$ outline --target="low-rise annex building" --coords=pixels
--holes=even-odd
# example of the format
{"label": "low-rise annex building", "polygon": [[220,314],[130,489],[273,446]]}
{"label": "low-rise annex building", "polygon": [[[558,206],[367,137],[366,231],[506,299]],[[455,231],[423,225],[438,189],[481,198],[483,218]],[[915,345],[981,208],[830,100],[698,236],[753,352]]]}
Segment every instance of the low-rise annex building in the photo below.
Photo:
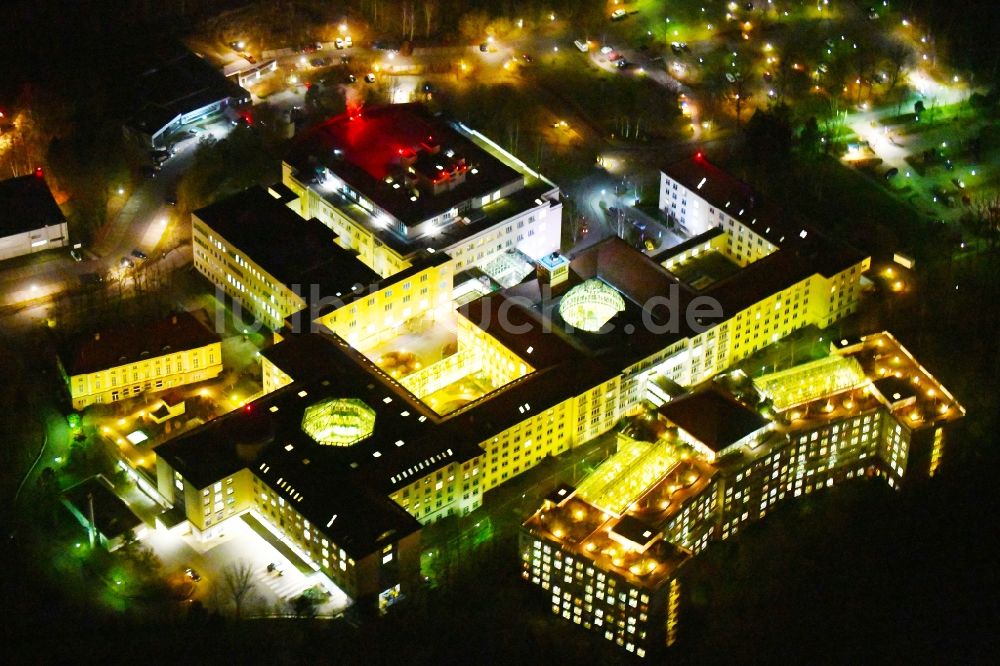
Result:
{"label": "low-rise annex building", "polygon": [[0,261],[37,252],[69,246],[70,242],[66,219],[63,215],[39,169],[36,173],[0,181]]}
{"label": "low-rise annex building", "polygon": [[111,328],[80,336],[69,341],[59,353],[58,362],[74,409],[82,409],[93,404],[106,404],[217,377],[222,370],[221,338],[213,329],[206,312],[178,312],[166,318],[152,322]]}

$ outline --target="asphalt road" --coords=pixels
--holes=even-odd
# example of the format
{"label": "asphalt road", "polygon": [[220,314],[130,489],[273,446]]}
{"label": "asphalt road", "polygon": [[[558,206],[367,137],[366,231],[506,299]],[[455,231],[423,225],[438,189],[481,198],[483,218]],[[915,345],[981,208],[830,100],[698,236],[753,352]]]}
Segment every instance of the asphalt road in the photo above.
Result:
{"label": "asphalt road", "polygon": [[[190,247],[163,255],[165,248],[157,247],[169,225],[187,224],[188,220],[180,218],[175,209],[165,203],[167,194],[173,192],[182,174],[192,163],[199,139],[189,138],[177,144],[176,155],[169,159],[155,178],[144,178],[132,192],[116,216],[107,223],[92,248],[83,247],[83,261],[77,262],[71,258],[67,249],[45,252],[9,260],[0,264],[0,325],[11,331],[22,330],[36,325],[49,316],[52,299],[63,291],[80,286],[81,276],[89,274],[105,275],[120,268],[121,258],[130,257],[135,248],[146,254],[149,262],[161,262],[164,269],[173,269],[190,261]],[[224,137],[230,127],[223,121],[216,121],[204,127],[203,134],[211,134],[218,139]]]}

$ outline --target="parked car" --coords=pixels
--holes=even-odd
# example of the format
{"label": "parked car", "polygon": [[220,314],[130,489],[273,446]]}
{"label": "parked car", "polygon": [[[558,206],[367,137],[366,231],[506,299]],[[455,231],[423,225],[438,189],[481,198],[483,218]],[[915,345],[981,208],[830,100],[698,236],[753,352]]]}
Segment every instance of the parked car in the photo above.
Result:
{"label": "parked car", "polygon": [[143,261],[147,259],[148,257],[146,254],[139,250],[134,248],[131,252],[131,256],[138,260]]}
{"label": "parked car", "polygon": [[134,266],[134,262],[130,258],[126,257],[121,257],[119,264],[119,268],[131,268]]}
{"label": "parked car", "polygon": [[343,38],[337,37],[335,40],[335,48],[339,50],[341,50],[345,48],[345,42]]}
{"label": "parked car", "polygon": [[76,249],[71,249],[70,254],[71,257],[74,261],[78,262],[82,261],[82,256],[80,252]]}
{"label": "parked car", "polygon": [[611,19],[616,21],[626,18],[628,14],[626,10],[620,8],[613,11],[611,15]]}
{"label": "parked car", "polygon": [[375,82],[376,79],[375,74],[370,72],[371,73],[366,74],[365,77],[365,81],[370,84]]}
{"label": "parked car", "polygon": [[155,164],[162,165],[174,155],[174,151],[166,149],[158,149],[151,152],[151,158]]}
{"label": "parked car", "polygon": [[190,580],[194,582],[198,582],[201,580],[201,576],[197,571],[190,567],[185,569],[185,574]]}

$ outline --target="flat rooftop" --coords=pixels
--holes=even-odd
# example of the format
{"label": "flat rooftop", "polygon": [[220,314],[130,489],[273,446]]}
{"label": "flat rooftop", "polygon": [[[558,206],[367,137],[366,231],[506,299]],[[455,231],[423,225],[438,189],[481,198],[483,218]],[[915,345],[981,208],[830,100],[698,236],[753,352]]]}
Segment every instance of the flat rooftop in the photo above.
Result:
{"label": "flat rooftop", "polygon": [[[262,354],[294,379],[293,383],[158,447],[155,451],[194,484],[203,487],[248,466],[273,486],[278,478],[295,491],[290,495],[311,522],[323,526],[332,514],[355,516],[360,523],[381,516],[390,526],[397,524],[399,508],[387,498],[392,492],[437,469],[483,455],[478,443],[525,419],[527,413],[539,413],[567,399],[566,386],[592,381],[596,364],[561,364],[537,370],[441,417],[370,360],[334,334],[316,333],[291,336]],[[350,446],[320,445],[301,428],[305,409],[330,399],[361,401],[375,416],[371,433]],[[374,547],[371,534],[377,530],[352,526],[351,537],[360,549]],[[279,476],[261,469],[260,464],[282,470]],[[305,498],[294,500],[296,491]],[[349,490],[362,487],[364,493]],[[349,489],[340,494],[333,489]]]}
{"label": "flat rooftop", "polygon": [[965,409],[947,389],[891,334],[882,332],[864,336],[856,341],[838,341],[830,356],[753,380],[761,392],[772,397],[776,410],[788,419],[792,429],[809,428],[820,422],[844,418],[881,407],[909,428],[915,430],[957,420],[965,415]]}
{"label": "flat rooftop", "polygon": [[[448,122],[432,115],[419,103],[356,108],[328,120],[305,133],[295,144],[286,161],[299,172],[299,178],[307,182],[315,176],[318,169],[325,168],[407,227],[411,227],[449,211],[463,203],[495,192],[502,187],[524,181],[524,175],[482,149]],[[445,180],[460,181],[457,185],[441,188],[436,195],[431,183],[442,184]],[[420,178],[406,178],[408,173]]]}
{"label": "flat rooftop", "polygon": [[84,516],[88,521],[91,514],[91,500],[93,508],[94,527],[107,539],[114,539],[137,527],[142,524],[142,520],[132,512],[128,505],[95,476],[68,489],[63,493],[64,499],[72,505],[80,515]]}
{"label": "flat rooftop", "polygon": [[[569,274],[565,282],[551,287],[535,276],[503,291],[503,296],[527,312],[539,322],[547,322],[544,326],[547,337],[559,337],[586,355],[617,363],[619,370],[691,334],[684,316],[673,311],[663,299],[675,293],[680,314],[695,294],[662,267],[617,237],[612,237],[589,246],[570,256]],[[563,297],[579,284],[595,279],[611,287],[624,299],[624,309],[616,313],[599,333],[573,327],[564,320],[559,310]],[[502,340],[506,332],[493,333]],[[516,348],[519,343],[516,338],[510,342]],[[497,293],[485,297],[497,299]]]}
{"label": "flat rooftop", "polygon": [[201,347],[221,340],[220,336],[213,328],[208,315],[203,309],[193,312],[181,312],[160,320],[104,329],[75,337],[65,344],[60,356],[64,369],[69,376],[92,373],[172,352],[177,352]]}
{"label": "flat rooftop", "polygon": [[663,404],[657,411],[663,416],[717,453],[747,436],[765,427],[770,422],[755,411],[744,405],[712,384],[707,387]]}
{"label": "flat rooftop", "polygon": [[44,178],[39,175],[32,174],[0,181],[0,237],[5,237],[48,226],[61,224],[65,219]]}
{"label": "flat rooftop", "polygon": [[542,508],[525,521],[524,526],[535,535],[558,544],[562,548],[592,562],[600,569],[616,573],[633,585],[654,590],[666,583],[691,556],[689,551],[665,540],[657,527],[647,522],[640,516],[627,515],[619,517],[610,514],[588,502],[571,488],[559,488],[566,491],[564,497],[551,497]]}
{"label": "flat rooftop", "polygon": [[688,285],[694,290],[703,291],[720,281],[732,276],[741,271],[741,267],[721,252],[711,250],[672,265],[669,270],[682,282]]}
{"label": "flat rooftop", "polygon": [[249,93],[226,77],[212,65],[177,42],[168,41],[163,43],[152,45],[145,43],[134,49],[135,62],[128,68],[135,72],[134,93],[136,111],[131,121],[133,125],[150,134],[154,134],[179,115],[187,114],[224,99],[249,100]]}
{"label": "flat rooftop", "polygon": [[[349,251],[336,244],[336,234],[316,219],[304,219],[258,185],[192,213],[220,236],[245,253],[251,260],[284,285],[318,285],[325,296],[345,294],[367,288],[382,279]],[[309,296],[308,290],[303,290],[303,296]]]}
{"label": "flat rooftop", "polygon": [[712,291],[719,290],[719,295],[712,293],[726,305],[727,301],[737,306],[754,297],[747,292],[756,292],[755,283],[769,286],[777,280],[792,283],[816,273],[829,277],[863,260],[866,255],[843,243],[823,235],[799,219],[798,215],[775,202],[764,202],[759,194],[749,185],[713,164],[700,153],[693,156],[670,164],[662,168],[663,173],[698,195],[715,208],[723,211],[780,249],[751,264],[738,273],[738,280],[722,280]]}

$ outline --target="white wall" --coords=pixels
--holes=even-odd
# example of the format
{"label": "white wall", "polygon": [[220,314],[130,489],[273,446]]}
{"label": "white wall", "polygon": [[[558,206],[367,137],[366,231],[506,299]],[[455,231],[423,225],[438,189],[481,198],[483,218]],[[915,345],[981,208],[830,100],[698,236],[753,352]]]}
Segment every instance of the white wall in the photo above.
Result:
{"label": "white wall", "polygon": [[[28,254],[57,248],[66,247],[69,243],[67,226],[65,222],[58,224],[0,238],[0,260],[7,259]],[[48,242],[32,247],[32,243],[37,243],[43,240]]]}

